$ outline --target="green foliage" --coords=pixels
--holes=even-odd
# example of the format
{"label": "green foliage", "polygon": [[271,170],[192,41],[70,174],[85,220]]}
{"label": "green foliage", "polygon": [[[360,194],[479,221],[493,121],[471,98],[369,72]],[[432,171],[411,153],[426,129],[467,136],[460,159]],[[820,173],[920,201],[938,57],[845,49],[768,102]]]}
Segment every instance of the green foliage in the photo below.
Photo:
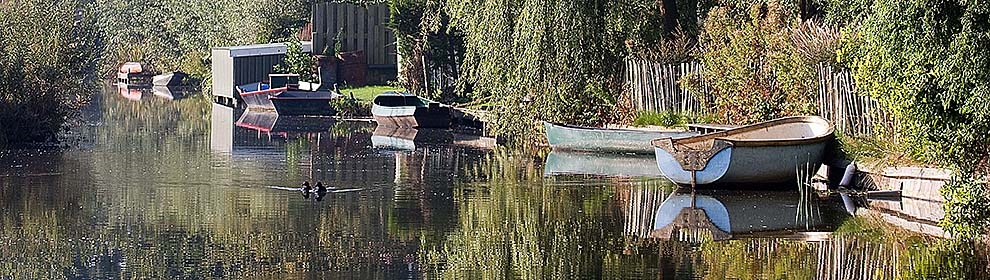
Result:
{"label": "green foliage", "polygon": [[90,94],[95,88],[93,70],[96,66],[95,51],[97,39],[93,21],[87,17],[92,14],[92,5],[61,1],[30,1],[8,1],[0,4],[0,21],[4,27],[0,29],[0,149],[30,142],[55,141],[64,124],[89,98]]}
{"label": "green foliage", "polygon": [[[462,30],[451,25],[451,18],[445,8],[447,2],[440,0],[396,0],[389,3],[391,15],[389,25],[395,33],[397,38],[397,51],[402,58],[399,76],[401,85],[415,94],[439,99],[443,101],[464,96],[465,90],[456,91],[453,84],[443,87],[436,85],[430,85],[431,80],[436,81],[436,77],[442,77],[450,79],[457,79],[460,75],[460,65],[464,59],[464,35]],[[430,88],[439,90],[434,91]]]}
{"label": "green foliage", "polygon": [[305,24],[309,14],[307,1],[298,0],[245,0],[223,1],[200,0],[186,1],[125,1],[95,0],[98,21],[106,53],[104,57],[104,73],[112,72],[112,68],[124,61],[142,61],[160,71],[171,71],[178,70],[189,73],[195,78],[206,79],[210,72],[210,48],[217,47],[261,43],[280,42],[296,35],[298,28]]}
{"label": "green foliage", "polygon": [[536,120],[544,120],[589,125],[606,123],[615,118],[613,111],[621,85],[619,79],[626,50],[623,44],[626,35],[620,30],[612,29],[618,22],[631,20],[620,13],[627,3],[612,1],[506,1],[484,2],[458,0],[447,2],[447,8],[453,20],[452,26],[465,32],[465,57],[462,66],[462,87],[473,89],[474,97],[488,106],[493,113],[490,127],[493,134],[538,136]]}
{"label": "green foliage", "polygon": [[[748,5],[715,7],[711,9],[704,23],[704,32],[701,38],[701,53],[699,58],[705,66],[703,75],[710,78],[706,80],[709,84],[711,93],[715,95],[715,110],[723,114],[728,123],[744,124],[767,120],[789,115],[809,113],[812,108],[809,97],[814,75],[813,63],[806,61],[795,45],[792,36],[800,23],[797,9],[777,1],[768,1]],[[687,88],[700,88],[700,78],[695,76],[681,80]]]}
{"label": "green foliage", "polygon": [[300,81],[311,82],[315,82],[319,79],[314,72],[313,68],[316,63],[316,58],[309,53],[302,52],[301,44],[296,37],[287,42],[287,49],[285,57],[281,63],[274,66],[273,72],[278,73],[295,74],[299,75]]}
{"label": "green foliage", "polygon": [[696,114],[689,112],[685,113],[681,113],[674,111],[655,112],[653,111],[643,111],[638,113],[636,118],[633,123],[634,126],[658,126],[671,127],[682,126],[691,123],[713,123],[715,120],[715,116],[709,115]]}
{"label": "green foliage", "polygon": [[990,46],[990,20],[987,16],[990,4],[984,2],[928,1],[893,2],[877,1],[868,7],[869,14],[855,32],[856,36],[847,41],[839,57],[853,69],[858,90],[878,100],[898,121],[900,138],[914,157],[924,161],[950,167],[965,173],[977,172],[986,174],[990,143],[990,73],[990,55],[986,51]]}
{"label": "green foliage", "polygon": [[975,177],[971,175],[958,175],[939,190],[946,200],[944,205],[945,217],[940,223],[946,230],[959,237],[968,238],[978,238],[990,228],[990,193],[986,186],[986,177]]}
{"label": "green foliage", "polygon": [[362,116],[371,116],[371,108],[370,103],[365,103],[358,100],[347,97],[344,98],[338,98],[331,101],[331,107],[337,111],[337,115],[345,117]]}

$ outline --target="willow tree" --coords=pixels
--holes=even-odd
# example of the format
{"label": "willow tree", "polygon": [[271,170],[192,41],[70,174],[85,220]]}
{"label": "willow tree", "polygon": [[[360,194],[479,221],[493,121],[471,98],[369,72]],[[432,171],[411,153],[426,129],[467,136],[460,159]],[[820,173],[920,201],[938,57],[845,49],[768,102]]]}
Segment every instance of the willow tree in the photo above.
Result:
{"label": "willow tree", "polygon": [[627,20],[625,11],[636,8],[623,1],[511,1],[503,0],[481,1],[452,0],[447,3],[446,11],[451,14],[452,26],[463,30],[465,35],[465,52],[462,87],[472,87],[475,100],[481,100],[493,111],[491,127],[496,134],[523,135],[536,135],[536,120],[559,121],[589,125],[605,123],[615,119],[614,109],[621,86],[622,60],[625,54],[623,26]]}

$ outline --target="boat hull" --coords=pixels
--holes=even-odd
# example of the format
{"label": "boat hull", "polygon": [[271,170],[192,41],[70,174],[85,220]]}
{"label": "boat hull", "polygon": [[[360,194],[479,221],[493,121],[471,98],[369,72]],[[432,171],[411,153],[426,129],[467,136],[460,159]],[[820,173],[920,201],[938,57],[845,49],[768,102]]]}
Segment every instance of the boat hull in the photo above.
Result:
{"label": "boat hull", "polygon": [[333,98],[330,92],[289,91],[285,91],[276,95],[267,97],[275,110],[280,115],[288,115],[297,116],[301,115],[322,116],[331,116],[336,114],[336,110],[330,104]]}
{"label": "boat hull", "polygon": [[833,138],[833,128],[826,120],[816,117],[790,117],[715,133],[679,139],[656,139],[652,141],[658,168],[665,177],[678,184],[693,184],[700,185],[720,183],[779,183],[796,182],[798,172],[815,172],[823,161],[826,148]]}
{"label": "boat hull", "polygon": [[450,107],[443,106],[429,107],[409,106],[389,107],[377,105],[373,105],[372,111],[375,121],[381,126],[392,127],[415,128],[446,128],[450,127],[451,119],[451,112]]}
{"label": "boat hull", "polygon": [[[827,142],[823,141],[819,143],[798,145],[755,147],[729,147],[719,152],[711,158],[706,167],[695,174],[696,184],[702,185],[717,183],[775,183],[796,182],[797,169],[812,168],[816,170],[820,167]],[[661,173],[675,183],[688,185],[692,183],[692,171],[682,169],[680,165],[672,154],[660,148],[655,148],[656,160]]]}
{"label": "boat hull", "polygon": [[618,129],[604,129],[562,125],[544,122],[548,142],[553,149],[560,150],[594,152],[651,154],[655,151],[650,144],[651,140],[658,138],[680,138],[698,135],[698,132],[686,131],[661,131]]}
{"label": "boat hull", "polygon": [[272,96],[279,93],[283,92],[287,90],[286,88],[276,88],[274,89],[268,89],[251,91],[247,91],[239,94],[244,103],[247,107],[253,109],[272,110],[276,109],[270,98]]}
{"label": "boat hull", "polygon": [[157,75],[152,78],[152,82],[154,86],[176,86],[181,85],[183,80],[187,75],[181,72],[171,72],[173,73],[168,73],[160,75]]}

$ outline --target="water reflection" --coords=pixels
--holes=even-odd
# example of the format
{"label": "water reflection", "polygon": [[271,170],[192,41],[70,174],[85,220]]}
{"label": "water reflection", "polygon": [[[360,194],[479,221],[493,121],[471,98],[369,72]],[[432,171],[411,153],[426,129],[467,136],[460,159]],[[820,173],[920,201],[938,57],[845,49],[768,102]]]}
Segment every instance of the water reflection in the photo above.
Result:
{"label": "water reflection", "polygon": [[582,174],[621,177],[637,177],[660,178],[663,176],[660,172],[655,163],[655,157],[647,155],[632,155],[616,154],[569,152],[555,151],[550,153],[547,157],[544,169],[544,174],[548,176],[554,175],[571,174]]}
{"label": "water reflection", "polygon": [[[60,151],[6,151],[0,155],[0,278],[346,278],[369,279],[422,278],[488,279],[657,278],[887,279],[935,275],[962,278],[975,276],[981,255],[971,244],[945,242],[886,229],[865,220],[841,215],[842,203],[834,199],[813,197],[806,203],[819,208],[812,217],[797,215],[802,195],[792,192],[698,192],[725,206],[732,240],[687,242],[650,237],[663,203],[680,195],[666,180],[646,177],[546,175],[545,157],[501,148],[479,149],[444,143],[421,144],[407,150],[375,149],[372,124],[339,122],[311,131],[279,131],[277,119],[268,132],[235,125],[243,112],[212,104],[205,98],[193,97],[162,103],[131,102],[111,89],[97,102],[97,122],[83,128],[94,140],[90,147]],[[305,181],[325,183],[333,188],[322,197],[300,198],[299,184]],[[793,232],[834,232],[816,240],[793,238]]]}

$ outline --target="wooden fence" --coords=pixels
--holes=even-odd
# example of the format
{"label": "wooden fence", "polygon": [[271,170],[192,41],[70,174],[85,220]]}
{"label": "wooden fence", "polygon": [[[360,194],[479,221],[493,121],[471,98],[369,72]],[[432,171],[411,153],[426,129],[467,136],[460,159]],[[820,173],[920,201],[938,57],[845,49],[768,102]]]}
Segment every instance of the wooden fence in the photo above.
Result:
{"label": "wooden fence", "polygon": [[[710,77],[703,77],[703,66],[698,62],[689,62],[677,64],[664,64],[641,60],[629,59],[626,63],[626,83],[630,100],[637,111],[665,111],[707,113],[713,113],[714,96],[708,91],[708,85],[704,81]],[[817,106],[819,115],[833,122],[838,130],[854,135],[872,134],[877,126],[888,126],[892,123],[891,119],[872,98],[856,94],[853,78],[849,69],[837,68],[820,63],[816,68],[818,83],[813,100]],[[699,92],[692,92],[680,86],[679,80],[686,75],[697,75],[701,82]]]}
{"label": "wooden fence", "polygon": [[868,96],[856,94],[854,82],[851,72],[848,68],[837,68],[824,64],[820,64],[815,67],[819,79],[816,103],[818,108],[818,114],[834,123],[836,129],[852,135],[859,135],[872,134],[878,125],[889,126],[892,122],[890,117],[882,110],[877,102]]}
{"label": "wooden fence", "polygon": [[332,2],[313,3],[312,15],[313,49],[314,53],[333,52],[335,43],[339,38],[342,52],[364,50],[367,60],[367,64],[371,67],[390,67],[394,69],[397,61],[395,41],[396,37],[387,26],[389,19],[389,9],[387,4],[378,4],[360,5]]}
{"label": "wooden fence", "polygon": [[698,75],[701,81],[705,80],[702,74],[703,66],[698,62],[689,62],[677,64],[663,64],[640,60],[626,60],[626,81],[633,106],[639,111],[666,111],[689,112],[705,112],[709,109],[707,104],[713,104],[714,98],[704,90],[707,86],[703,81],[701,87],[704,92],[692,92],[679,86],[679,81],[682,77],[692,74]]}

